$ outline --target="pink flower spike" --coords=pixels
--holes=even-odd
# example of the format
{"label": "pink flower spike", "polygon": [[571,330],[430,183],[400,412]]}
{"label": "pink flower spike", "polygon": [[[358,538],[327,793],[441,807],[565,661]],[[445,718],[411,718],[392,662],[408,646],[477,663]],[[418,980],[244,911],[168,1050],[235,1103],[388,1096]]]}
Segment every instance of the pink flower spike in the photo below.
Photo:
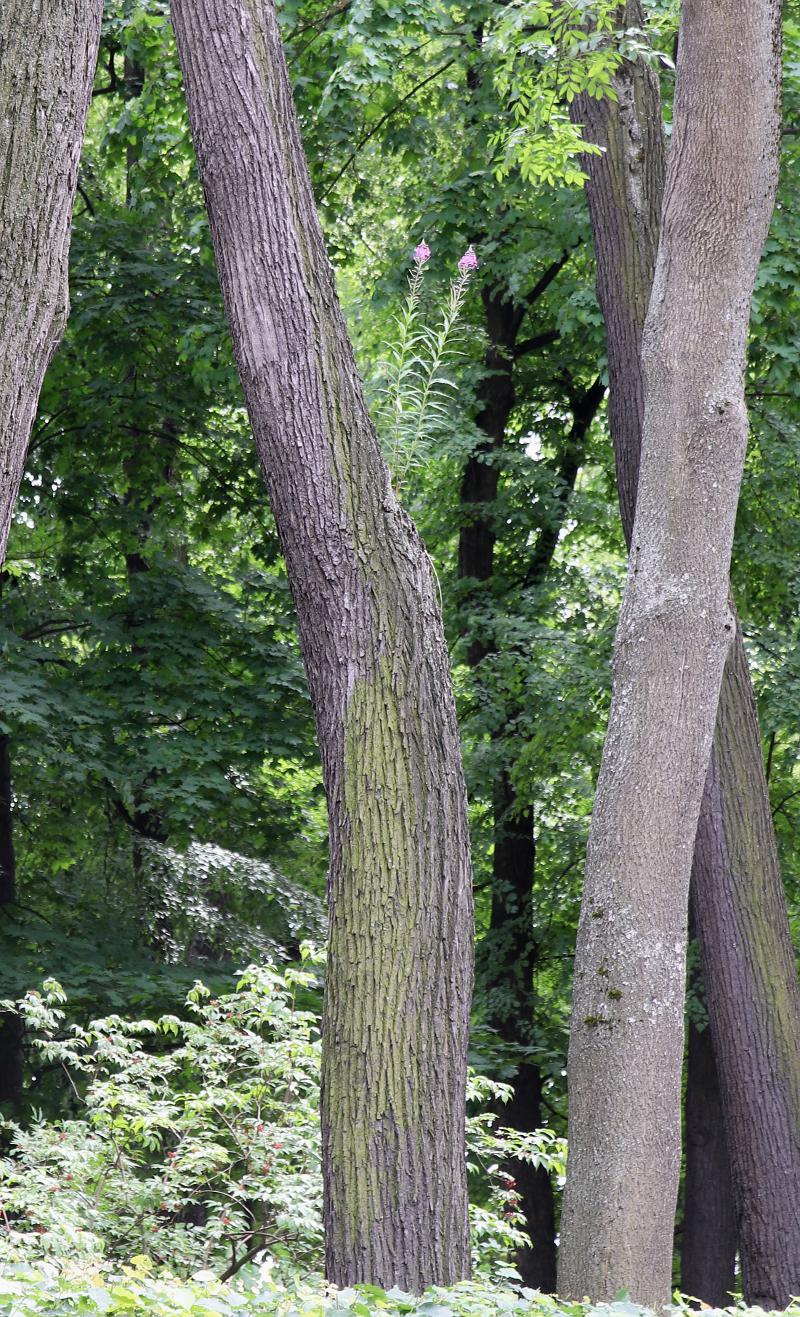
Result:
{"label": "pink flower spike", "polygon": [[471,244],[458,263],[458,268],[461,274],[465,275],[477,269],[478,267],[478,261],[473,247]]}
{"label": "pink flower spike", "polygon": [[430,259],[431,251],[427,243],[423,240],[416,246],[414,253],[414,259],[417,266],[421,267]]}

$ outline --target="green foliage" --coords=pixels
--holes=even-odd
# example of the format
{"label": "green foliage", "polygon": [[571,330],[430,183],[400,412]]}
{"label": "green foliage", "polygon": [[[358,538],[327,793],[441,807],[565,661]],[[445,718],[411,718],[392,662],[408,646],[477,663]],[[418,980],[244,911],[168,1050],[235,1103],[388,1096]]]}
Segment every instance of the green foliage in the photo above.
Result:
{"label": "green foliage", "polygon": [[[5,1230],[0,1231],[0,1259],[21,1262],[47,1258],[86,1264],[101,1259],[118,1264],[137,1254],[184,1277],[204,1268],[222,1276],[236,1273],[257,1254],[281,1270],[300,1275],[321,1267],[322,1235],[319,1136],[319,1032],[315,1014],[298,1006],[298,995],[315,987],[314,954],[304,943],[304,968],[248,968],[232,991],[215,996],[199,981],[188,993],[183,1013],[133,1021],[117,1014],[82,1025],[66,1023],[64,991],[52,980],[25,995],[17,1009],[43,1063],[62,1070],[69,1083],[71,1115],[53,1121],[34,1111],[29,1122],[4,1125],[11,1152],[0,1164],[0,1195]],[[472,1211],[475,1274],[493,1278],[515,1276],[510,1254],[527,1239],[514,1182],[504,1164],[523,1158],[563,1176],[566,1151],[562,1140],[546,1129],[525,1135],[498,1126],[497,1103],[508,1099],[508,1088],[473,1075],[467,1098],[478,1109],[468,1118],[467,1155],[475,1199]]]}
{"label": "green foliage", "polygon": [[123,1259],[143,1251],[157,1263],[187,1275],[201,1268],[233,1271],[255,1247],[304,1269],[317,1266],[321,1244],[321,1188],[318,1145],[319,1038],[314,1015],[297,1007],[295,994],[315,981],[309,970],[249,968],[232,992],[215,998],[200,982],[188,993],[185,1014],[131,1022],[118,1015],[66,1028],[59,985],[46,982],[43,995],[31,991],[20,1004],[21,1016],[45,1062],[59,1067],[68,1075],[76,1109],[74,1118],[8,1126],[13,1150],[0,1171],[6,1227],[0,1246],[13,1259],[43,1256]]}
{"label": "green foliage", "polygon": [[[75,1313],[79,1317],[124,1317],[128,1314],[151,1314],[155,1317],[243,1317],[260,1314],[266,1317],[412,1317],[546,1317],[652,1317],[651,1311],[623,1299],[610,1303],[571,1302],[525,1288],[491,1287],[481,1280],[462,1282],[448,1288],[431,1287],[421,1297],[368,1285],[339,1290],[322,1282],[282,1286],[267,1272],[224,1285],[205,1273],[186,1281],[153,1272],[146,1256],[135,1256],[128,1265],[111,1270],[98,1266],[75,1266],[61,1270],[54,1266],[0,1266],[0,1294],[6,1301],[9,1317],[37,1317],[41,1314]],[[764,1310],[740,1304],[726,1309],[707,1309],[718,1317],[760,1316]],[[662,1310],[667,1317],[686,1317],[696,1310],[677,1294],[671,1307]],[[796,1303],[786,1309],[787,1317],[797,1317],[800,1307]]]}
{"label": "green foliage", "polygon": [[402,312],[396,318],[397,334],[385,360],[378,364],[376,381],[370,386],[378,398],[374,408],[378,432],[395,487],[402,490],[411,470],[430,460],[434,443],[445,436],[453,423],[453,392],[457,387],[450,370],[464,351],[459,345],[460,319],[473,268],[469,263],[450,283],[448,296],[437,326],[433,328],[424,323],[423,282],[428,265],[429,249],[428,254],[416,258],[408,280],[409,288]]}
{"label": "green foliage", "polygon": [[494,143],[501,148],[498,177],[503,179],[515,165],[526,182],[553,185],[559,178],[569,185],[581,184],[586,177],[577,160],[582,153],[596,153],[599,149],[584,142],[579,127],[571,123],[567,107],[582,91],[595,98],[614,97],[613,76],[623,56],[616,28],[619,15],[618,0],[597,4],[579,0],[571,4],[555,0],[526,0],[509,6],[493,35],[498,59],[495,76],[499,93],[508,103],[512,127],[497,134]]}

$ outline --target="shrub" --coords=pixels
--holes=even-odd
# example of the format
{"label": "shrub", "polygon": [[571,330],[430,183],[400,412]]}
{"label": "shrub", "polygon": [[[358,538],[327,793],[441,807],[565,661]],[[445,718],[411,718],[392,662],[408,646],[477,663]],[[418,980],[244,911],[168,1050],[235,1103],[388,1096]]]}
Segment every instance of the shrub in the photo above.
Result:
{"label": "shrub", "polygon": [[[63,990],[51,979],[40,992],[29,992],[16,1007],[44,1063],[63,1070],[73,1110],[66,1118],[5,1124],[11,1154],[0,1162],[0,1262],[30,1264],[47,1260],[84,1267],[98,1260],[118,1266],[137,1256],[182,1278],[204,1270],[226,1280],[266,1256],[282,1277],[297,1280],[322,1269],[322,1244],[319,1097],[320,1038],[316,1015],[298,1007],[297,996],[317,983],[316,961],[306,946],[301,968],[249,967],[230,993],[215,996],[199,981],[188,994],[184,1014],[132,1021],[115,1014],[83,1025],[66,1023]],[[497,1127],[496,1106],[510,1090],[483,1077],[471,1077],[468,1097],[477,1110],[468,1120],[467,1156],[473,1190],[473,1260],[476,1273],[495,1279],[515,1277],[512,1253],[526,1238],[509,1160],[518,1156],[562,1173],[565,1147],[549,1130],[526,1135]]]}

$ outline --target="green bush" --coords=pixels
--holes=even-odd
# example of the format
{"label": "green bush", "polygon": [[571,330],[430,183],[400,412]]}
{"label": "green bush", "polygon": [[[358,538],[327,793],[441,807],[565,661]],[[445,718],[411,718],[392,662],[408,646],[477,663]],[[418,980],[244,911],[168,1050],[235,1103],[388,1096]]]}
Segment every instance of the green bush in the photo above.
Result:
{"label": "green bush", "polygon": [[[9,1317],[37,1317],[41,1314],[73,1314],[77,1317],[120,1317],[124,1314],[152,1314],[161,1317],[307,1317],[441,1317],[627,1317],[652,1317],[647,1310],[626,1301],[605,1304],[571,1303],[524,1289],[494,1288],[481,1282],[463,1282],[447,1289],[430,1289],[420,1299],[397,1290],[386,1292],[370,1286],[338,1291],[322,1283],[286,1288],[275,1283],[268,1273],[253,1277],[247,1285],[238,1280],[225,1285],[207,1274],[181,1281],[165,1275],[152,1275],[147,1258],[134,1258],[131,1264],[115,1272],[76,1266],[60,1269],[53,1265],[27,1266],[0,1266],[0,1308]],[[705,1309],[707,1317],[722,1317],[723,1312],[739,1317],[749,1313],[761,1317],[762,1310],[740,1307],[723,1310]],[[676,1317],[688,1317],[689,1307],[679,1301],[664,1313]],[[800,1306],[786,1310],[793,1317],[800,1317]]]}
{"label": "green bush", "polygon": [[[0,1262],[34,1265],[45,1260],[80,1268],[96,1261],[118,1267],[139,1256],[152,1270],[186,1278],[202,1270],[225,1280],[267,1257],[280,1277],[295,1282],[322,1270],[322,1242],[319,1104],[320,1039],[316,1015],[298,1007],[297,992],[308,994],[317,977],[313,952],[306,946],[301,968],[249,967],[232,992],[214,997],[200,982],[188,994],[184,1013],[133,1021],[114,1015],[83,1025],[67,1023],[61,986],[49,980],[41,992],[29,992],[17,1006],[29,1038],[47,1065],[62,1070],[72,1111],[57,1121],[34,1114],[32,1121],[4,1125],[11,1152],[0,1165]],[[516,1246],[526,1241],[509,1159],[526,1158],[563,1172],[564,1146],[549,1130],[527,1135],[497,1128],[496,1104],[509,1090],[482,1077],[471,1077],[467,1155],[473,1190],[472,1222],[474,1271],[495,1281],[516,1276],[511,1260]]]}

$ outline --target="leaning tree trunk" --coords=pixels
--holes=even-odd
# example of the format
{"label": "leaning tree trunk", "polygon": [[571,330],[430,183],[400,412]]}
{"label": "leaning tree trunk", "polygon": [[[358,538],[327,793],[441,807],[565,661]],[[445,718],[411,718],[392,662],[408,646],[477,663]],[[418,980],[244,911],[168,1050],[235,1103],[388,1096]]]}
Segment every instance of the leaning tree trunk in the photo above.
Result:
{"label": "leaning tree trunk", "polygon": [[644,427],[631,555],[614,656],[614,691],[592,823],[577,948],[569,1061],[570,1159],[562,1221],[560,1290],[604,1300],[625,1287],[636,1301],[656,1306],[668,1301],[671,1285],[673,1223],[680,1165],[680,1115],[687,910],[693,848],[725,660],[735,631],[728,603],[728,570],[747,436],[744,373],[750,297],[774,202],[779,142],[780,18],[777,0],[743,8],[729,0],[683,0],[673,131],[653,289],[643,337]]}
{"label": "leaning tree trunk", "polygon": [[365,1281],[417,1291],[430,1282],[450,1282],[469,1274],[469,1255],[464,1138],[466,1055],[472,976],[472,899],[467,819],[459,740],[434,574],[423,545],[392,490],[368,415],[318,222],[275,17],[269,0],[173,0],[173,15],[198,160],[239,371],[287,563],[320,743],[330,823],[330,947],[325,1000],[322,1116],[327,1273],[337,1284]]}
{"label": "leaning tree trunk", "polygon": [[781,1310],[800,1289],[800,996],[762,756],[757,710],[738,622],[720,695],[714,744],[696,842],[693,895],[724,1112],[738,1216],[743,1291],[748,1303]]}
{"label": "leaning tree trunk", "polygon": [[680,1240],[681,1291],[712,1307],[724,1307],[730,1303],[735,1284],[735,1267],[737,1248],[737,1224],[723,1111],[711,1028],[707,1025],[701,1031],[692,1021],[688,1029],[685,1117],[685,1166],[682,1226]]}
{"label": "leaning tree trunk", "polygon": [[68,258],[72,212],[79,160],[98,49],[103,0],[5,0],[0,48],[0,121],[4,125],[0,193],[0,529],[0,564],[4,561],[11,520],[45,371],[63,332],[68,314]]}
{"label": "leaning tree trunk", "polygon": [[[692,892],[737,1205],[745,1296],[749,1302],[780,1308],[800,1289],[800,1003],[793,951],[773,827],[754,696],[740,629],[737,625],[725,668],[713,751],[695,843]],[[587,139],[603,147],[603,155],[586,157],[587,191],[596,248],[598,296],[607,328],[611,430],[615,451],[623,528],[629,545],[633,527],[643,414],[643,386],[639,350],[654,265],[663,193],[664,159],[659,82],[647,62],[623,63],[615,79],[617,101],[578,97],[573,112]],[[624,26],[642,27],[643,19],[638,0],[627,0]],[[723,1184],[713,1196],[723,1210],[715,1234],[728,1234]],[[709,1303],[719,1301],[697,1288],[697,1268],[692,1266],[692,1292]]]}

